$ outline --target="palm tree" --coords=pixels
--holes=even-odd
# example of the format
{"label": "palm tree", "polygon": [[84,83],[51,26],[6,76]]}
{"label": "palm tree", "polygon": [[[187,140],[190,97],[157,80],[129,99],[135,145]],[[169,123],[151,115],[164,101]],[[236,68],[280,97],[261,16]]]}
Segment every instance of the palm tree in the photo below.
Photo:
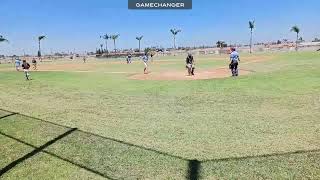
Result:
{"label": "palm tree", "polygon": [[174,49],[176,49],[176,36],[180,31],[181,33],[181,30],[171,29],[170,30],[170,31],[173,35],[174,45]]}
{"label": "palm tree", "polygon": [[293,32],[297,33],[296,34],[296,48],[295,48],[297,52],[298,50],[298,42],[300,30],[298,26],[296,25],[292,27],[290,31]]}
{"label": "palm tree", "polygon": [[253,20],[254,21],[249,21],[250,36],[250,53],[252,53],[252,40],[253,30],[255,27],[255,21]]}
{"label": "palm tree", "polygon": [[220,40],[216,42],[217,47],[221,48],[220,49],[219,55],[220,53],[221,55],[221,49],[222,51],[223,45],[226,43],[224,41],[220,41]]}
{"label": "palm tree", "polygon": [[[0,36],[0,43],[3,42],[10,42],[8,40],[1,35]],[[0,63],[1,65],[1,61]]]}
{"label": "palm tree", "polygon": [[0,36],[0,42],[10,42],[8,40],[1,35]]}
{"label": "palm tree", "polygon": [[106,46],[106,51],[108,54],[108,39],[109,39],[112,37],[107,34],[104,35],[99,37],[105,40]]}
{"label": "palm tree", "polygon": [[304,42],[306,41],[301,37],[299,37],[298,42],[301,42],[299,43]]}
{"label": "palm tree", "polygon": [[222,47],[224,46],[225,42],[223,41],[217,41],[216,43],[217,47],[223,48]]}
{"label": "palm tree", "polygon": [[41,40],[45,39],[47,37],[43,35],[41,36],[39,36],[38,39],[39,48],[38,51],[38,56],[40,59],[41,55]]}
{"label": "palm tree", "polygon": [[103,54],[103,44],[100,44],[101,50],[101,54]]}
{"label": "palm tree", "polygon": [[136,41],[137,39],[139,43],[139,53],[141,51],[141,47],[140,44],[141,46],[141,41],[143,37],[144,36],[139,36],[141,37],[136,37]]}
{"label": "palm tree", "polygon": [[118,35],[111,35],[111,39],[113,40],[114,44],[114,49],[116,53],[116,39],[118,39],[120,35],[121,34],[116,34]]}

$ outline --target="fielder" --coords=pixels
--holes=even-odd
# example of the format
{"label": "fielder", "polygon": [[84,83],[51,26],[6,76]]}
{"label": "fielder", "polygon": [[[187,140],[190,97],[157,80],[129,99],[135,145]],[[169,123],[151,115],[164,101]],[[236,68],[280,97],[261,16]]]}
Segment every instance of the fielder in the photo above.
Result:
{"label": "fielder", "polygon": [[194,76],[195,65],[194,60],[194,59],[191,53],[188,53],[188,55],[186,59],[186,67],[188,70],[188,75],[191,76],[191,75]]}
{"label": "fielder", "polygon": [[34,57],[32,61],[33,69],[33,70],[37,70],[37,62],[35,58]]}
{"label": "fielder", "polygon": [[132,55],[129,53],[127,57],[127,64],[131,64],[132,60]]}
{"label": "fielder", "polygon": [[144,74],[148,74],[148,59],[149,61],[148,55],[146,52],[142,58],[143,62],[145,66],[144,70]]}
{"label": "fielder", "polygon": [[232,76],[237,76],[239,75],[238,70],[238,63],[240,62],[240,58],[238,53],[235,48],[231,48],[230,60],[229,69],[231,70]]}
{"label": "fielder", "polygon": [[20,71],[21,60],[18,58],[16,58],[15,63],[15,65],[16,71]]}

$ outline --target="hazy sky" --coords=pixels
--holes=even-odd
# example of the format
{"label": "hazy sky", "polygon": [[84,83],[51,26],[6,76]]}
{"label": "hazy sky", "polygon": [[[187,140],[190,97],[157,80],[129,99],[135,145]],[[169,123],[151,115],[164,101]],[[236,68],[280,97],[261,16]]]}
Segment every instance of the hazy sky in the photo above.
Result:
{"label": "hazy sky", "polygon": [[[135,36],[144,35],[142,46],[155,46],[172,47],[172,37],[169,31],[170,28],[178,28],[183,30],[177,37],[177,46],[212,45],[219,40],[223,40],[229,43],[248,43],[249,37],[248,20],[256,19],[256,28],[254,32],[254,42],[269,41],[274,41],[285,38],[294,40],[295,34],[289,31],[293,25],[298,25],[301,30],[301,35],[304,39],[309,40],[320,36],[320,0],[314,0],[214,0],[193,0],[193,10],[127,10],[127,0],[1,0],[0,20],[1,24],[0,34],[9,39],[10,44],[0,43],[0,54],[22,54],[23,52],[37,54],[37,35],[46,35],[47,39],[43,40],[43,49],[44,53],[75,50],[80,53],[87,50],[94,51],[103,41],[98,37],[103,34],[121,34],[117,44],[118,48],[134,48],[138,46]],[[110,41],[109,48],[114,47]]]}

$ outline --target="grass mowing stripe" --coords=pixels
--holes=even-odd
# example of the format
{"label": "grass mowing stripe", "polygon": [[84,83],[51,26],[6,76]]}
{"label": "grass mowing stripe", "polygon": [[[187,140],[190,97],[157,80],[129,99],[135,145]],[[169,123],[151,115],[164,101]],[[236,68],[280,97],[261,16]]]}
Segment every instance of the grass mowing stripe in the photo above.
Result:
{"label": "grass mowing stripe", "polygon": [[61,139],[65,137],[70,134],[76,130],[76,128],[73,128],[55,138],[50,141],[49,141],[41,146],[35,149],[31,152],[20,158],[7,165],[7,166],[0,170],[0,177],[7,172],[22,162],[33,156],[37,154],[43,150],[56,142]]}

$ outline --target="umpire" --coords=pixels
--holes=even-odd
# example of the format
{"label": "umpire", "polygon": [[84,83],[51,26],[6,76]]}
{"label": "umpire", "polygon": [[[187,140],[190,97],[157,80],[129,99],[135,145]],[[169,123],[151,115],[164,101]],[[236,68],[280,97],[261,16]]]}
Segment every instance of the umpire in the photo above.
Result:
{"label": "umpire", "polygon": [[240,61],[239,53],[237,52],[235,48],[231,48],[230,61],[229,67],[232,73],[232,76],[238,76],[238,64]]}

